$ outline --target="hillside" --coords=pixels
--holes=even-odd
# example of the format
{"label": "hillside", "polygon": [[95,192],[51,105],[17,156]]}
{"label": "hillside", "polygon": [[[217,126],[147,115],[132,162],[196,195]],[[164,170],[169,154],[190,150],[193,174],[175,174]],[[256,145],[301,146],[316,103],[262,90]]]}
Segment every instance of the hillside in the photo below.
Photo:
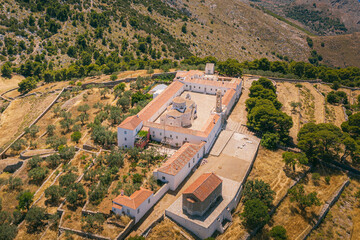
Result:
{"label": "hillside", "polygon": [[360,67],[360,51],[359,47],[360,43],[360,33],[355,33],[353,34],[342,35],[332,36],[326,36],[313,37],[314,45],[314,49],[324,58],[323,63],[331,66],[346,67],[351,66]]}
{"label": "hillside", "polygon": [[283,0],[279,1],[271,0],[255,0],[256,4],[263,6],[283,16],[285,16],[294,20],[299,24],[301,24],[309,30],[317,34],[324,35],[329,35],[351,33],[360,31],[360,2],[357,0]]}
{"label": "hillside", "polygon": [[241,60],[249,60],[262,57],[268,57],[271,61],[285,56],[295,60],[306,60],[309,52],[305,39],[305,34],[297,29],[246,4],[234,0],[218,1],[193,1],[183,4],[173,0],[172,5],[178,8],[173,8],[159,0],[141,1],[118,0],[114,1],[68,1],[64,3],[57,0],[36,3],[20,0],[1,0],[0,15],[0,66],[7,60],[18,66],[29,59],[43,62],[42,68],[57,68],[69,65],[78,61],[87,65],[94,63],[100,66],[104,63],[106,58],[111,57],[114,62],[124,61],[128,63],[133,59],[155,60],[167,58],[174,59],[181,59],[195,54],[200,56],[213,55],[221,59],[232,57]]}

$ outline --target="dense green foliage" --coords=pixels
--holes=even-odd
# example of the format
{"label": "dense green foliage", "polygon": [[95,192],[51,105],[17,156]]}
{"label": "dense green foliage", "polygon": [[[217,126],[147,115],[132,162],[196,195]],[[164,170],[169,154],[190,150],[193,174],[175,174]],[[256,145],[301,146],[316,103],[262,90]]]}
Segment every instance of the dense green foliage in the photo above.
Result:
{"label": "dense green foliage", "polygon": [[343,23],[341,23],[340,19],[333,17],[331,18],[325,15],[328,15],[322,11],[316,9],[312,10],[311,7],[306,7],[306,5],[296,5],[289,8],[286,13],[287,17],[297,20],[305,25],[310,27],[313,30],[322,35],[330,32],[339,33],[343,33],[347,32],[347,29]]}
{"label": "dense green foliage", "polygon": [[273,84],[270,80],[261,77],[258,81],[254,81],[250,89],[250,98],[246,101],[246,105],[248,113],[247,117],[248,121],[248,125],[257,131],[261,131],[265,137],[262,141],[262,145],[271,149],[275,149],[278,142],[285,143],[289,140],[289,130],[293,124],[291,117],[279,110],[281,108],[282,104],[277,100],[277,96],[275,92],[275,88]]}
{"label": "dense green foliage", "polygon": [[261,200],[257,199],[253,199],[246,202],[245,205],[244,210],[242,214],[245,220],[245,224],[248,228],[253,229],[257,227],[265,225],[268,221],[269,221],[270,217],[268,213],[268,209],[267,207]]}
{"label": "dense green foliage", "polygon": [[272,206],[272,204],[274,197],[275,193],[272,189],[271,191],[270,185],[261,180],[254,179],[256,180],[252,181],[252,180],[247,181],[244,187],[243,198],[244,203],[251,200],[256,199],[260,199],[268,208]]}
{"label": "dense green foliage", "polygon": [[275,226],[270,230],[269,235],[273,238],[271,239],[278,240],[284,240],[288,239],[286,232],[286,230],[283,226],[278,225],[276,226]]}
{"label": "dense green foliage", "polygon": [[[345,133],[339,128],[329,123],[323,123],[319,124],[309,123],[304,125],[300,130],[298,134],[298,146],[306,155],[309,161],[330,160],[339,160],[344,161],[349,155],[353,161],[358,161],[360,157],[360,148],[359,143],[345,131],[350,131],[351,127],[347,128],[349,122],[343,123],[344,127]],[[359,115],[355,114],[354,116]]]}

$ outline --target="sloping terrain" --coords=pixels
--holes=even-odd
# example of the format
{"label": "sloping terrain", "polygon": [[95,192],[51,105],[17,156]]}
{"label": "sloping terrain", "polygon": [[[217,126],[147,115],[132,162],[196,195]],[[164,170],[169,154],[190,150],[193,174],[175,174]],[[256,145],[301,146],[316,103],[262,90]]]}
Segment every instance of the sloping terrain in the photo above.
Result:
{"label": "sloping terrain", "polygon": [[304,25],[309,30],[321,35],[330,35],[356,32],[360,31],[360,4],[358,0],[283,0],[279,1],[271,0],[260,0],[254,2],[281,15],[295,20],[299,23]]}
{"label": "sloping terrain", "polygon": [[341,67],[347,67],[351,66],[360,67],[360,47],[359,49],[360,41],[360,33],[355,33],[351,34],[331,36],[320,36],[312,38],[314,43],[314,48],[323,58],[323,63],[327,65]]}
{"label": "sloping terrain", "polygon": [[272,60],[277,60],[279,56],[287,56],[291,59],[298,60],[306,60],[310,52],[305,40],[305,33],[245,3],[233,0],[190,1],[184,4],[179,1],[172,1],[174,8],[159,0],[143,1],[114,0],[104,1],[68,1],[64,3],[57,0],[53,0],[36,4],[21,0],[1,0],[0,15],[0,66],[7,60],[18,66],[30,59],[43,64],[29,64],[22,67],[20,73],[30,77],[37,67],[46,68],[47,63],[55,69],[77,62],[89,64],[94,63],[100,66],[111,57],[112,61],[117,62],[117,57],[124,58],[123,61],[128,62],[134,59],[150,59],[154,60],[166,58],[179,59],[193,55],[203,56],[212,55],[222,60],[232,57],[241,60],[251,60],[255,58],[267,57]]}

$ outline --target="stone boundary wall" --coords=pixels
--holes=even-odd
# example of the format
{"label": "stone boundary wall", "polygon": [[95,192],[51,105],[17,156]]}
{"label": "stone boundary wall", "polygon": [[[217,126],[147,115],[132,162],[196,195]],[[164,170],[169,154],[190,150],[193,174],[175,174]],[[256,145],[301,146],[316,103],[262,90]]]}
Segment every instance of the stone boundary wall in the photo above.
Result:
{"label": "stone boundary wall", "polygon": [[[317,83],[329,85],[330,83],[325,82],[320,79],[310,80],[311,79],[306,80],[302,79],[296,79],[278,78],[274,77],[262,76],[250,74],[243,74],[252,77],[263,77],[267,78],[276,82],[297,82],[301,83],[302,82]],[[341,88],[349,89],[349,90],[353,91],[360,90],[360,88],[359,87],[355,87],[341,86]]]}
{"label": "stone boundary wall", "polygon": [[345,188],[349,185],[350,181],[348,178],[342,185],[333,195],[331,200],[325,202],[324,206],[323,207],[320,212],[320,215],[315,225],[311,228],[306,230],[306,232],[296,238],[298,239],[302,239],[304,240],[308,238],[312,232],[314,230],[318,227],[326,216],[328,212],[329,212],[331,208],[337,201],[340,197]]}
{"label": "stone boundary wall", "polygon": [[[259,226],[251,232],[249,234],[248,232],[242,237],[240,238],[243,240],[249,240],[255,236],[258,232],[258,231],[262,229],[263,226]],[[292,188],[301,180],[312,170],[313,166],[309,166],[311,167],[295,180],[293,182],[290,186],[288,190]],[[277,205],[276,205],[270,210],[269,215],[271,216],[275,213],[277,209],[285,199],[288,195],[288,191],[279,201]]]}
{"label": "stone boundary wall", "polygon": [[150,226],[141,233],[141,237],[142,236],[146,238],[147,236],[155,226],[159,223],[164,220],[165,216],[165,213],[164,213],[160,216],[150,224]]}
{"label": "stone boundary wall", "polygon": [[[63,88],[56,98],[52,101],[48,107],[27,127],[30,127],[38,122],[50,109],[57,101],[60,97],[62,93],[65,89],[66,88]],[[0,159],[2,159],[5,154],[6,151],[18,140],[25,135],[25,132],[23,132],[8,145],[0,154]]]}
{"label": "stone boundary wall", "polygon": [[64,227],[59,227],[59,234],[60,236],[62,232],[67,231],[86,238],[100,240],[111,240],[110,238],[101,236],[96,234],[87,233],[82,231],[68,228]]}
{"label": "stone boundary wall", "polygon": [[130,232],[135,224],[135,223],[134,219],[131,219],[131,220],[126,226],[122,232],[120,232],[118,236],[116,236],[115,240],[120,240],[125,239],[125,238]]}
{"label": "stone boundary wall", "polygon": [[[92,85],[96,87],[107,87],[112,88],[118,84],[123,82],[126,83],[133,81],[134,81],[138,78],[136,77],[132,77],[128,78],[125,78],[113,81],[103,82],[91,82],[82,84],[81,88],[86,89],[87,86],[91,86]],[[174,75],[177,73],[175,72],[170,72],[166,73],[160,73],[151,75],[151,79],[164,75]]]}

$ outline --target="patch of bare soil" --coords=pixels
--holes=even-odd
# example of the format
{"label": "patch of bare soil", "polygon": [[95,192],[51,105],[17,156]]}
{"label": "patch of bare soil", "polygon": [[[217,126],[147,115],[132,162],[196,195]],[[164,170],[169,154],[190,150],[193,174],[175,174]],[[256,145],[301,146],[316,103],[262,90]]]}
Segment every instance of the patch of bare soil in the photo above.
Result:
{"label": "patch of bare soil", "polygon": [[14,75],[11,79],[5,78],[4,78],[0,76],[0,94],[1,94],[11,89],[18,87],[18,83],[25,78],[23,76],[19,75]]}
{"label": "patch of bare soil", "polygon": [[300,129],[300,107],[292,107],[291,104],[294,103],[301,103],[300,94],[300,90],[296,87],[294,83],[281,82],[276,84],[276,87],[278,99],[283,105],[281,110],[287,114],[292,117],[293,122],[293,126],[290,130],[290,137],[292,137],[294,142],[296,143],[297,135]]}
{"label": "patch of bare soil", "polygon": [[35,120],[46,108],[56,97],[56,94],[47,94],[40,97],[36,96],[30,96],[25,98],[19,99],[12,101],[8,108],[4,111],[1,117],[0,122],[0,146],[4,147],[4,146],[8,144],[19,134],[23,131],[25,127],[29,126],[31,122]]}
{"label": "patch of bare soil", "polygon": [[185,240],[187,239],[183,234],[189,235],[185,233],[185,230],[184,230],[176,224],[167,218],[165,218],[165,219],[155,226],[151,231],[147,237],[147,239],[152,240],[164,239]]}
{"label": "patch of bare soil", "polygon": [[243,88],[242,93],[239,99],[229,117],[229,119],[235,122],[238,122],[242,124],[246,125],[247,121],[247,114],[245,102],[249,97],[249,89],[251,86],[252,80],[249,79],[249,77],[245,76],[243,78]]}

